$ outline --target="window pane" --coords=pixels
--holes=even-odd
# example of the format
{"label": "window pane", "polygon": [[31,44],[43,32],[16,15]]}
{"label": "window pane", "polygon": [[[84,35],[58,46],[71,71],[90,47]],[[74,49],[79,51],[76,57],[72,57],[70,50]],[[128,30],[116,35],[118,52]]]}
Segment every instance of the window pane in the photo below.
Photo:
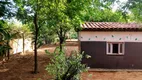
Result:
{"label": "window pane", "polygon": [[113,44],[113,53],[118,53],[118,44]]}
{"label": "window pane", "polygon": [[111,45],[112,44],[108,43],[108,53],[111,53]]}
{"label": "window pane", "polygon": [[121,43],[120,45],[120,53],[124,53],[122,51],[123,47]]}

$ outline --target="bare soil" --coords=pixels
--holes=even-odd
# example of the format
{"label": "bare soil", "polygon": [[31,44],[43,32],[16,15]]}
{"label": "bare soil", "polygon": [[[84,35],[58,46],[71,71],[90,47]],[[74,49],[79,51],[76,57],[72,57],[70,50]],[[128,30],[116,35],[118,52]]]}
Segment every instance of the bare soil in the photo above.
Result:
{"label": "bare soil", "polygon": [[[38,69],[39,73],[35,74],[30,73],[33,71],[34,61],[33,52],[31,51],[30,53],[30,51],[24,54],[17,54],[11,55],[11,56],[10,60],[4,63],[5,64],[0,64],[0,80],[36,80],[40,79],[43,80],[47,80],[51,78],[51,77],[47,72],[45,69],[46,65],[48,65],[49,61],[49,57],[46,55],[45,50],[50,50],[48,51],[53,52],[55,48],[55,46],[44,46],[39,49],[38,50]],[[142,80],[142,72],[138,72],[122,71],[109,72],[97,71],[92,71],[88,72],[82,73],[81,79],[84,80]],[[78,50],[77,46],[67,46],[65,47],[66,53],[70,54],[69,53],[73,50]]]}
{"label": "bare soil", "polygon": [[104,71],[100,72],[94,72],[96,71],[92,72],[87,72],[82,74],[82,79],[85,80],[142,80],[142,72],[134,72],[124,71],[110,72],[102,72]]}

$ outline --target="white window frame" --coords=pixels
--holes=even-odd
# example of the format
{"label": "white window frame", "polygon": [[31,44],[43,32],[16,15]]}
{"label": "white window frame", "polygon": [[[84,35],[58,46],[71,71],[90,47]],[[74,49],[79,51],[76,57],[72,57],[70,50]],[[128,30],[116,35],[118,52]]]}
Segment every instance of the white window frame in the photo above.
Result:
{"label": "white window frame", "polygon": [[[107,48],[106,52],[107,50],[106,54],[111,55],[124,55],[124,49],[125,51],[124,47],[125,49],[125,43],[123,42],[107,42],[106,50]],[[113,53],[113,44],[118,44],[118,53]],[[120,46],[122,43],[122,52],[120,52]],[[110,45],[110,53],[109,50],[109,43]]]}

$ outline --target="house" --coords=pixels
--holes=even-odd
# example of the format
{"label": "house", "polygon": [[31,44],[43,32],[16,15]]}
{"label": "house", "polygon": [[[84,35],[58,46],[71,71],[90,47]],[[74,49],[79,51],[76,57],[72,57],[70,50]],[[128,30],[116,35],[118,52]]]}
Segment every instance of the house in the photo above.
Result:
{"label": "house", "polygon": [[142,25],[140,24],[132,23],[128,23],[110,22],[84,22],[86,23],[82,24],[82,30],[78,33],[80,45],[80,50],[91,56],[91,58],[89,59],[83,59],[83,61],[82,62],[88,65],[88,66],[92,68],[96,68],[115,69],[142,69]]}

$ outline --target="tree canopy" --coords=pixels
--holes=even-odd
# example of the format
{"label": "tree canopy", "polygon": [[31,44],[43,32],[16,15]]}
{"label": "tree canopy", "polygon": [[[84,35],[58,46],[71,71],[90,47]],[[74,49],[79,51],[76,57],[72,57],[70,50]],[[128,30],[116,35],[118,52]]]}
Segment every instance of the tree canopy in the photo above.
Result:
{"label": "tree canopy", "polygon": [[124,6],[123,5],[121,9],[128,13],[132,13],[131,14],[130,16],[133,21],[138,22],[142,22],[142,0],[128,0],[126,4]]}

